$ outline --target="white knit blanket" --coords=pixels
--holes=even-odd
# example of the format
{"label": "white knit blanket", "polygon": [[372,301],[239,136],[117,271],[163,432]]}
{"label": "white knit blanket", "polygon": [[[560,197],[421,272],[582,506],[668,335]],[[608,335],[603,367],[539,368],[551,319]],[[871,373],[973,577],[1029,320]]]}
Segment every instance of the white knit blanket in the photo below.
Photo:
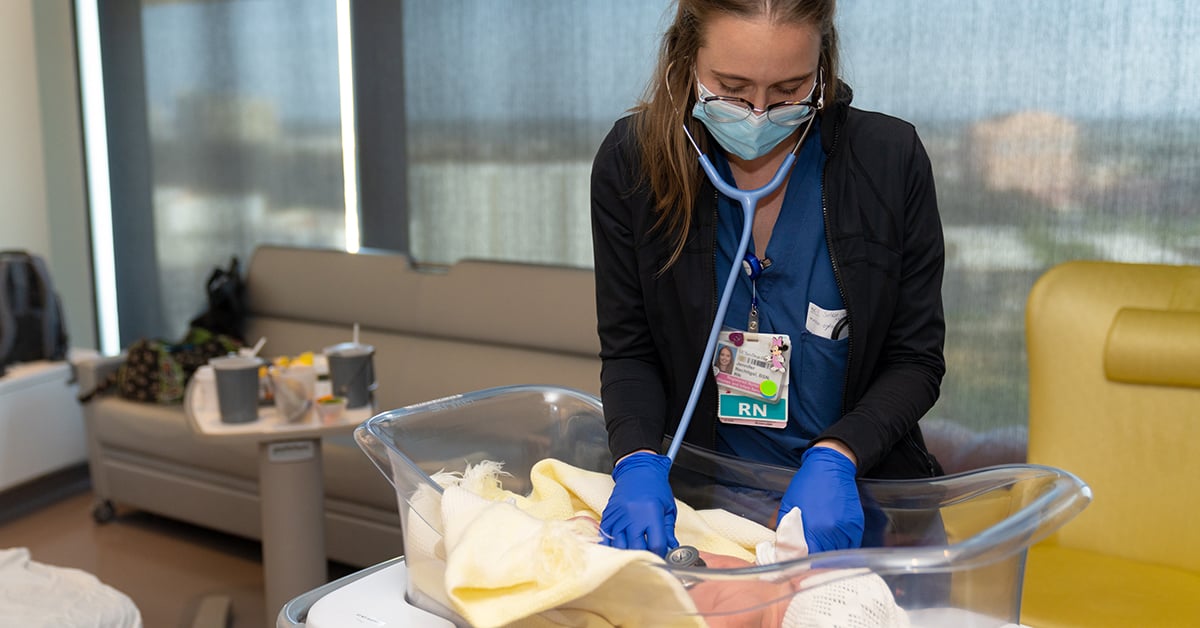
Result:
{"label": "white knit blanket", "polygon": [[142,628],[142,620],[139,611],[130,598],[115,589],[100,582],[95,576],[79,569],[50,566],[33,561],[27,548],[20,547],[0,550],[0,625],[30,628]]}

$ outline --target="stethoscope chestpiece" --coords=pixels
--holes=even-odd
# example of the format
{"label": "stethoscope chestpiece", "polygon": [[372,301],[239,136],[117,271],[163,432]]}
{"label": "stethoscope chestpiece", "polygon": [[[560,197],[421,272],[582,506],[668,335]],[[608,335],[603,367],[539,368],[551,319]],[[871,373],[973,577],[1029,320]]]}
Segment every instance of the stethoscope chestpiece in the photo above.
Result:
{"label": "stethoscope chestpiece", "polygon": [[670,551],[666,557],[666,562],[673,567],[705,567],[706,563],[701,557],[698,550],[694,546],[682,545]]}
{"label": "stethoscope chestpiece", "polygon": [[[673,567],[687,568],[692,567],[705,567],[706,563],[700,556],[699,551],[693,546],[682,545],[670,551],[665,558],[668,566]],[[693,576],[681,574],[676,574],[685,589],[689,589],[702,581],[698,578]]]}

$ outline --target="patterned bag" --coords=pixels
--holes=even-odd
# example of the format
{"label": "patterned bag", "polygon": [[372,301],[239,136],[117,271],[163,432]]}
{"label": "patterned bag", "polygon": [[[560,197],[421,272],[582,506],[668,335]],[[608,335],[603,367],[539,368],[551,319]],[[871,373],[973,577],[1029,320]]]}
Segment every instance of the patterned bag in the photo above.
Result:
{"label": "patterned bag", "polygon": [[87,402],[96,395],[108,392],[114,388],[121,397],[137,401],[173,404],[182,402],[187,383],[198,368],[214,357],[218,357],[237,350],[241,343],[230,337],[199,328],[192,328],[182,342],[173,344],[160,339],[142,339],[135,342],[127,349],[124,363],[93,391],[80,397],[81,402]]}

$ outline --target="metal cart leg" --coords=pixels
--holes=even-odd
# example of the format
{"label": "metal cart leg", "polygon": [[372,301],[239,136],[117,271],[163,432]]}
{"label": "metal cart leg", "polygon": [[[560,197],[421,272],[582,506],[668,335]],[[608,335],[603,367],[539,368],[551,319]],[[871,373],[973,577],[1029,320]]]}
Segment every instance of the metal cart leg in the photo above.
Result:
{"label": "metal cart leg", "polygon": [[327,567],[324,536],[323,482],[320,438],[259,443],[259,477],[266,612],[267,619],[274,618],[286,602],[297,595],[327,583]]}

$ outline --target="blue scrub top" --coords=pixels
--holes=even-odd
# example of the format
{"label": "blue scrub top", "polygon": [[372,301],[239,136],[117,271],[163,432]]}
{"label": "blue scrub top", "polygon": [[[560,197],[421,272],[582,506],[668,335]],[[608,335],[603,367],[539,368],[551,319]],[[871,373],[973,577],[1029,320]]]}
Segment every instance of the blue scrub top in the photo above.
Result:
{"label": "blue scrub top", "polygon": [[[849,339],[831,340],[809,333],[806,328],[809,301],[827,310],[843,309],[826,240],[822,202],[822,175],[825,159],[816,123],[795,161],[784,194],[783,203],[765,254],[772,262],[757,279],[759,333],[786,333],[790,336],[791,354],[789,367],[788,422],[784,429],[717,423],[717,451],[751,460],[796,467],[809,442],[841,416]],[[744,221],[741,204],[721,194],[718,204],[716,271],[718,291],[722,290],[738,247]],[[745,273],[740,273],[723,323],[728,329],[745,330],[748,322],[752,282]],[[714,151],[712,162],[728,183],[734,179],[723,151]],[[752,239],[749,251],[757,250]]]}

